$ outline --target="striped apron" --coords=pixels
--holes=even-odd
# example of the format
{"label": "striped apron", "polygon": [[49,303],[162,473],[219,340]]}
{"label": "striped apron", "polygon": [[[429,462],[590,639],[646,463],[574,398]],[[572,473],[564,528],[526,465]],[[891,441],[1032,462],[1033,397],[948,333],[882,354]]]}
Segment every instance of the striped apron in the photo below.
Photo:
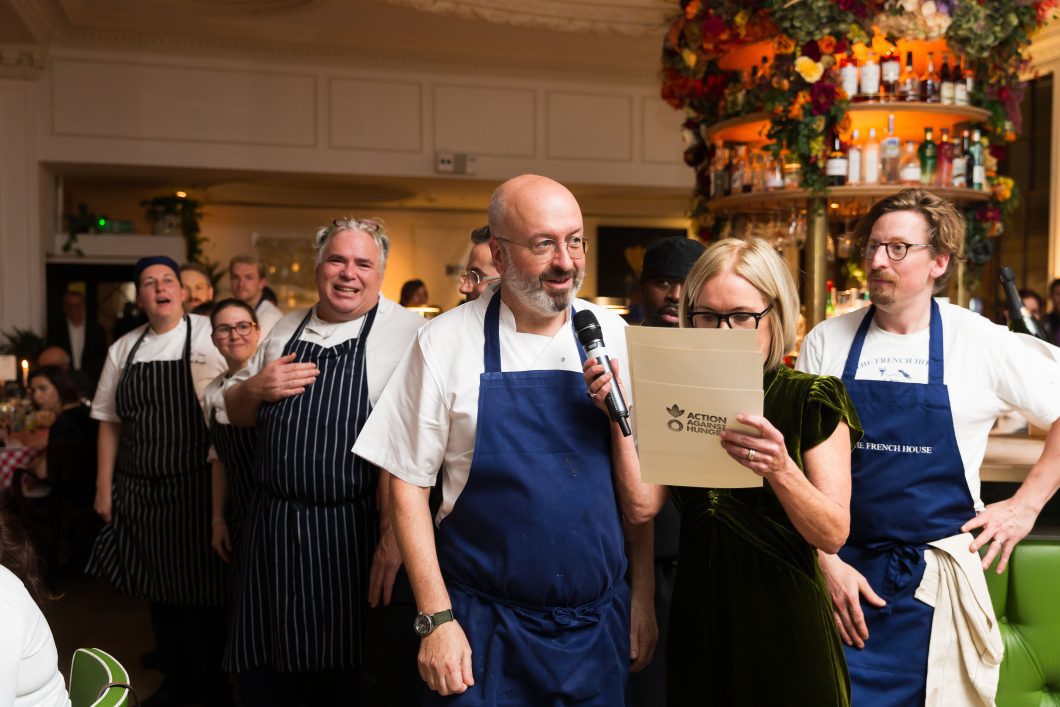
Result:
{"label": "striped apron", "polygon": [[233,548],[239,547],[253,493],[255,456],[258,436],[256,427],[242,427],[218,422],[215,409],[210,420],[210,433],[218,457],[224,465],[229,490],[228,505],[224,512]]}
{"label": "striped apron", "polygon": [[99,533],[85,572],[107,580],[132,596],[160,604],[222,606],[225,598],[224,565],[210,546],[211,485],[208,458],[209,437],[190,371],[191,322],[185,315],[187,334],[181,360],[133,362],[147,331],[142,334],[128,355],[116,390],[116,408],[121,421],[121,432],[114,473],[112,519]]}
{"label": "striped apron", "polygon": [[366,344],[378,307],[366,314],[359,335],[330,349],[299,339],[313,311],[309,311],[280,354],[297,353],[297,362],[315,362],[320,374],[303,394],[261,405],[258,415],[259,444],[256,466],[256,488],[240,555],[241,576],[234,624],[225,656],[226,669],[236,672],[267,666],[286,672],[313,672],[359,667],[367,609],[367,587],[371,558],[379,535],[375,495],[379,470],[350,451],[371,410],[365,358]]}

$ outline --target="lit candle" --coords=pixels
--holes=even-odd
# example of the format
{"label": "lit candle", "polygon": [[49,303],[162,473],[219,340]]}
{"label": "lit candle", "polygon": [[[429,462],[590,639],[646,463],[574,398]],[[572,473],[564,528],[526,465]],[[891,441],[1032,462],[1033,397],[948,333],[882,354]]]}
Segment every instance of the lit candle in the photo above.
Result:
{"label": "lit candle", "polygon": [[28,383],[28,374],[29,364],[28,360],[24,359],[21,361],[22,377],[22,382],[23,388],[26,388]]}

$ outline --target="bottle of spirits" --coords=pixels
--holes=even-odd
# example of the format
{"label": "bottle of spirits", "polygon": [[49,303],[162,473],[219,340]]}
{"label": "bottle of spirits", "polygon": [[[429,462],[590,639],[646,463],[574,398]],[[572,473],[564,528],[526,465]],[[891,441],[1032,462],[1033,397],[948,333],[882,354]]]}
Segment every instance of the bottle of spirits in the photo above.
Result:
{"label": "bottle of spirits", "polygon": [[746,155],[746,145],[742,144],[736,146],[735,151],[735,155],[732,162],[730,174],[731,193],[734,195],[750,192],[752,175],[750,173]]}
{"label": "bottle of spirits", "polygon": [[881,95],[884,101],[892,101],[897,99],[901,70],[900,60],[895,46],[892,45],[884,55],[881,61]]}
{"label": "bottle of spirits", "polygon": [[971,140],[968,151],[968,157],[971,170],[971,188],[982,191],[986,186],[986,177],[983,147],[981,143],[981,134],[979,129],[974,129],[971,136]]}
{"label": "bottle of spirits", "polygon": [[875,128],[870,128],[868,136],[862,148],[862,160],[863,166],[862,171],[863,179],[863,183],[867,185],[875,185],[880,183],[880,143],[878,142]]}
{"label": "bottle of spirits", "polygon": [[963,81],[965,85],[965,91],[968,96],[968,102],[971,102],[972,97],[975,86],[975,74],[966,57],[965,64],[962,74]]}
{"label": "bottle of spirits", "polygon": [[952,151],[953,151],[951,184],[953,187],[964,188],[968,186],[967,173],[967,152],[969,140],[969,133],[965,130],[963,136],[960,140],[955,136],[953,140]]}
{"label": "bottle of spirits", "polygon": [[826,161],[825,170],[826,179],[828,186],[845,186],[849,169],[847,155],[844,151],[839,136],[835,135],[833,139],[833,148]]}
{"label": "bottle of spirits", "polygon": [[852,186],[861,184],[862,178],[862,159],[863,155],[860,143],[859,129],[853,129],[851,140],[847,152],[848,169],[847,178],[847,184]]}
{"label": "bottle of spirits", "polygon": [[881,175],[883,183],[897,184],[899,180],[901,149],[900,139],[895,132],[895,116],[892,112],[888,117],[888,132],[881,144]]}
{"label": "bottle of spirits", "polygon": [[964,75],[965,70],[962,63],[956,63],[953,70],[954,92],[954,105],[969,105],[969,96],[968,87],[965,82]]}
{"label": "bottle of spirits", "polygon": [[905,68],[900,77],[899,96],[901,100],[908,102],[920,101],[920,85],[919,80],[913,69],[912,52],[907,50]]}
{"label": "bottle of spirits", "polygon": [[918,150],[918,155],[920,162],[920,180],[922,186],[934,186],[936,174],[938,157],[938,146],[933,140],[933,127],[925,127],[925,137]]}
{"label": "bottle of spirits", "polygon": [[935,185],[942,187],[947,187],[952,184],[953,174],[952,170],[954,150],[953,145],[950,139],[950,132],[948,128],[942,128],[938,148],[938,158]]}
{"label": "bottle of spirits", "polygon": [[716,147],[715,158],[713,168],[717,192],[718,196],[731,196],[730,168],[730,158],[731,150],[719,141]]}
{"label": "bottle of spirits", "polygon": [[904,145],[904,149],[901,158],[899,170],[899,180],[901,184],[909,186],[919,186],[921,183],[921,176],[920,159],[917,153],[917,146],[914,140],[908,140]]}
{"label": "bottle of spirits", "polygon": [[940,80],[934,64],[933,52],[928,52],[928,57],[927,70],[922,76],[920,81],[921,87],[921,97],[924,102],[931,103],[936,103],[940,102]]}
{"label": "bottle of spirits", "polygon": [[840,73],[841,85],[849,100],[853,101],[857,98],[859,83],[858,69],[856,59],[852,53],[844,57],[841,64]]}
{"label": "bottle of spirits", "polygon": [[953,74],[951,72],[948,60],[948,55],[943,54],[942,65],[940,72],[940,102],[945,105],[953,105],[955,102],[955,83]]}
{"label": "bottle of spirits", "polygon": [[876,53],[870,51],[866,60],[860,68],[860,100],[873,102],[879,100],[880,83],[881,73]]}

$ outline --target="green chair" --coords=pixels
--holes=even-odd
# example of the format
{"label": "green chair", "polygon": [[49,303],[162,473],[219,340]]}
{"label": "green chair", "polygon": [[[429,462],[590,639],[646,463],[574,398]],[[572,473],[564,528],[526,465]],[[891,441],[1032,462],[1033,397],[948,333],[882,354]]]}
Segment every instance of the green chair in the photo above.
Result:
{"label": "green chair", "polygon": [[1001,667],[997,700],[998,707],[1060,707],[1060,539],[1036,539],[1023,541],[1016,547],[1006,572],[998,576],[993,568],[986,572],[987,582],[1004,643],[1005,653]]}
{"label": "green chair", "polygon": [[71,707],[125,707],[131,704],[138,705],[139,703],[129,683],[129,675],[122,665],[114,658],[106,652],[96,648],[80,648],[75,651],[71,664],[69,688]]}

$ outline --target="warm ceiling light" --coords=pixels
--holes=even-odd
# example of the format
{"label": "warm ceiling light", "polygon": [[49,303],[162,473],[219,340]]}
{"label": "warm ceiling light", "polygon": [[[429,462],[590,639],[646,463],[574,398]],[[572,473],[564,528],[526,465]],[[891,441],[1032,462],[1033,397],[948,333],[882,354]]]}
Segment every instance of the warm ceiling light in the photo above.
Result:
{"label": "warm ceiling light", "polygon": [[176,195],[177,197],[182,199],[187,197],[187,192],[178,190],[177,192],[176,190]]}
{"label": "warm ceiling light", "polygon": [[831,203],[830,205],[832,209],[837,209],[839,208],[839,204],[837,203]]}

